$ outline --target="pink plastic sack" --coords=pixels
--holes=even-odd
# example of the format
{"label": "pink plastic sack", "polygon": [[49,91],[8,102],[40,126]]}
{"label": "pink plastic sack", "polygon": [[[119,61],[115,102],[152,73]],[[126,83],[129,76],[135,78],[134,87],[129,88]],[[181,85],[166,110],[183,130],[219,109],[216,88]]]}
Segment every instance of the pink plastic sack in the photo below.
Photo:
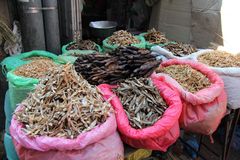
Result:
{"label": "pink plastic sack", "polygon": [[[62,160],[115,160],[119,157],[123,157],[123,145],[119,136],[116,130],[117,127],[116,124],[115,116],[112,112],[106,122],[96,127],[90,131],[79,135],[76,139],[70,139],[55,137],[40,136],[33,138],[31,138],[25,134],[22,130],[23,124],[17,121],[15,115],[13,115],[10,128],[10,132],[13,139],[16,150],[20,159],[21,160],[54,160],[52,159]],[[17,111],[23,106],[18,106]]]}
{"label": "pink plastic sack", "polygon": [[196,62],[187,60],[179,60],[173,59],[175,60],[170,60],[165,62],[160,65],[160,67],[164,67],[172,65],[190,65],[193,69],[197,70],[206,76],[210,80],[212,84],[207,88],[201,90],[194,94],[184,90],[180,84],[176,81],[166,74],[160,73],[151,75],[152,77],[164,80],[167,83],[175,90],[180,94],[182,100],[183,106],[182,113],[180,119],[180,126],[189,131],[203,134],[207,135],[211,135],[217,128],[220,123],[226,112],[227,100],[226,95],[224,89],[224,84],[222,80],[215,72],[210,69],[205,65],[201,63]]}
{"label": "pink plastic sack", "polygon": [[169,146],[175,142],[179,136],[180,132],[178,121],[182,108],[182,104],[179,96],[174,93],[166,84],[160,81],[153,80],[154,85],[157,87],[161,95],[168,105],[169,107],[165,112],[162,118],[157,121],[153,126],[142,129],[136,129],[132,128],[129,124],[128,118],[118,97],[112,92],[112,88],[117,86],[112,86],[105,84],[99,85],[98,87],[101,91],[105,99],[111,99],[110,102],[114,109],[116,117],[118,129],[121,135],[122,140],[133,147],[137,148],[141,148],[155,150],[160,150],[165,152]]}

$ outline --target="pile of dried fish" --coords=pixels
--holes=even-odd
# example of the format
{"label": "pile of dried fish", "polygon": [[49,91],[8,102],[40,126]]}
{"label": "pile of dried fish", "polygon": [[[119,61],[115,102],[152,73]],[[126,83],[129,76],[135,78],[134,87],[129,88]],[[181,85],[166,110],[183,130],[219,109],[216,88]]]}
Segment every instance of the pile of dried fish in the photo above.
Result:
{"label": "pile of dried fish", "polygon": [[131,44],[135,44],[140,43],[140,41],[130,33],[126,31],[122,30],[119,30],[119,31],[114,32],[112,36],[109,37],[108,43],[112,45],[118,44],[116,45],[120,46],[129,46]]}
{"label": "pile of dried fish", "polygon": [[187,65],[171,65],[169,66],[157,69],[156,72],[161,72],[167,74],[168,74],[180,84],[183,88],[192,93],[195,93],[202,89],[209,87],[211,84],[211,83],[207,77],[198,71],[192,68],[191,66]]}
{"label": "pile of dried fish", "polygon": [[110,53],[102,55],[100,54],[80,55],[74,64],[76,71],[82,75],[86,79],[87,79],[90,84],[96,85],[105,83],[112,84],[116,84],[128,78],[133,77],[148,77],[159,65],[161,61],[156,61],[155,57],[147,50],[129,46],[127,47],[121,47]]}
{"label": "pile of dried fish", "polygon": [[166,36],[161,33],[162,32],[156,31],[154,28],[152,29],[147,32],[148,33],[144,35],[144,38],[149,42],[153,44],[162,44],[168,42],[167,38],[165,37]]}
{"label": "pile of dried fish", "polygon": [[119,86],[115,91],[119,98],[120,98],[121,102],[130,122],[130,125],[134,128],[138,129],[141,128],[145,128],[152,125],[161,118],[165,111],[168,107],[166,103],[160,95],[156,88],[153,85],[150,79],[146,78],[142,78],[138,79],[134,78],[135,79],[130,79],[125,81],[119,85]]}
{"label": "pile of dried fish", "polygon": [[189,44],[185,44],[176,42],[177,43],[170,43],[167,45],[163,47],[168,50],[174,54],[176,56],[182,57],[188,55],[197,51],[197,49],[193,46]]}
{"label": "pile of dried fish", "polygon": [[[72,52],[67,54],[70,56],[78,57],[84,55],[77,52]],[[89,54],[102,54],[96,51],[93,52],[90,53],[89,51]],[[87,55],[86,53],[85,55]]]}
{"label": "pile of dried fish", "polygon": [[56,65],[51,59],[37,59],[39,60],[34,60],[31,62],[27,64],[21,66],[17,68],[14,72],[15,75],[31,78],[41,78],[47,74],[50,71],[57,66]]}
{"label": "pile of dried fish", "polygon": [[212,51],[202,55],[198,57],[198,60],[201,62],[206,64],[210,66],[217,67],[240,67],[240,55],[233,55],[230,53],[223,51],[219,51],[215,50],[217,51]]}
{"label": "pile of dried fish", "polygon": [[54,70],[45,78],[41,80],[39,85],[37,85],[36,90],[27,97],[22,103],[24,107],[23,109],[15,113],[18,121],[22,122],[24,126],[23,130],[30,136],[37,136],[35,135],[44,136],[57,137],[76,138],[80,134],[88,131],[92,129],[99,124],[104,123],[109,115],[110,109],[110,104],[107,102],[103,102],[100,94],[96,87],[92,86],[85,80],[80,76],[78,76],[72,65],[68,64],[59,67]]}
{"label": "pile of dried fish", "polygon": [[41,60],[49,60],[51,59],[47,57],[37,56],[34,56],[30,57],[22,59],[22,60],[27,61]]}
{"label": "pile of dried fish", "polygon": [[98,50],[96,43],[90,40],[81,40],[77,43],[73,43],[69,45],[66,49],[69,50]]}

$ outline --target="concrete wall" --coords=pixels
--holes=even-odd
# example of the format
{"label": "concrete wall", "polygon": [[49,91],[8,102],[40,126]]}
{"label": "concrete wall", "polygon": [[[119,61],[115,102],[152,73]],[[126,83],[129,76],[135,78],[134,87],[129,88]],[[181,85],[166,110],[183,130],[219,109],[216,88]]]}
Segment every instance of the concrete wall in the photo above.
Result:
{"label": "concrete wall", "polygon": [[172,40],[181,41],[187,43],[191,43],[196,45],[197,47],[204,48],[209,46],[210,42],[214,42],[219,44],[223,43],[222,39],[221,18],[221,12],[220,12],[222,4],[222,0],[166,0],[162,0],[157,4],[153,8],[150,25],[150,28],[154,27],[165,33],[168,38]]}

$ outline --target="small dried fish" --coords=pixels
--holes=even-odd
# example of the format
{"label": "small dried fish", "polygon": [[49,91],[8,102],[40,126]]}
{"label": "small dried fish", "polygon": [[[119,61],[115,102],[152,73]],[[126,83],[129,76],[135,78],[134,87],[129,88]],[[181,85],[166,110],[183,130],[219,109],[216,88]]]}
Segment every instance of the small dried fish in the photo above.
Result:
{"label": "small dried fish", "polygon": [[32,78],[42,78],[44,76],[53,69],[57,66],[51,59],[36,59],[27,64],[21,66],[17,68],[13,73],[19,76],[27,77]]}
{"label": "small dried fish", "polygon": [[189,44],[185,44],[178,42],[174,42],[176,43],[170,43],[163,47],[168,50],[174,54],[176,56],[182,57],[188,55],[197,51],[197,49],[193,46]]}
{"label": "small dried fish", "polygon": [[112,45],[118,44],[116,45],[120,46],[129,46],[131,44],[135,44],[140,43],[140,41],[130,33],[126,31],[122,30],[119,30],[119,31],[114,32],[112,36],[109,37],[108,43]]}
{"label": "small dried fish", "polygon": [[40,60],[51,60],[51,59],[47,57],[37,56],[34,56],[30,57],[22,59],[22,60],[27,61]]}
{"label": "small dried fish", "polygon": [[129,47],[121,47],[112,52],[108,54],[101,54],[79,55],[74,64],[76,71],[82,75],[86,79],[87,79],[90,84],[96,85],[104,83],[112,84],[116,84],[121,82],[127,78],[136,77],[148,77],[159,65],[161,61],[157,61],[155,57],[151,54],[149,50],[141,49],[135,48],[137,47],[133,47],[127,46]]}
{"label": "small dried fish", "polygon": [[163,73],[168,74],[180,84],[183,88],[192,93],[198,92],[200,90],[208,87],[212,84],[211,83],[207,77],[200,72],[192,68],[191,66],[187,65],[170,65],[170,66],[159,68],[155,71],[158,73]]}
{"label": "small dried fish", "polygon": [[240,55],[234,55],[230,53],[224,51],[220,51],[216,50],[215,51],[211,51],[200,56],[198,58],[199,61],[210,66],[217,67],[240,67]]}
{"label": "small dried fish", "polygon": [[77,43],[73,43],[69,45],[66,49],[69,50],[95,50],[97,51],[98,49],[96,43],[90,40],[81,40]]}
{"label": "small dried fish", "polygon": [[165,35],[160,32],[155,30],[155,28],[152,29],[147,32],[148,33],[144,35],[144,38],[149,42],[153,44],[163,44],[167,42],[168,42],[168,40],[165,36]]}
{"label": "small dried fish", "polygon": [[120,84],[118,88],[114,90],[120,99],[123,105],[125,111],[128,117],[130,124],[132,127],[137,129],[141,128],[145,128],[152,125],[161,118],[165,111],[168,107],[166,103],[160,95],[156,88],[153,85],[150,79],[146,78],[142,78],[138,79],[134,78],[133,79],[129,79]]}
{"label": "small dried fish", "polygon": [[88,131],[92,129],[96,126],[104,122],[105,122],[111,111],[109,102],[104,102],[101,95],[96,87],[92,86],[85,80],[80,76],[78,76],[72,65],[68,64],[67,65],[61,66],[57,68],[47,75],[47,77],[41,80],[39,84],[36,88],[34,92],[29,94],[29,96],[21,103],[24,107],[23,109],[15,113],[17,120],[23,123],[25,127],[22,129],[30,136],[44,136],[57,137],[76,138],[80,134]]}

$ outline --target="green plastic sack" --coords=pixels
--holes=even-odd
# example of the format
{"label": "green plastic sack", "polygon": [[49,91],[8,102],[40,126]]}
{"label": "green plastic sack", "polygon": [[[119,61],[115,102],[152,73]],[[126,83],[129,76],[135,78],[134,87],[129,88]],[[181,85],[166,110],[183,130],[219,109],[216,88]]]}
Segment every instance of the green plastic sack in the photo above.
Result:
{"label": "green plastic sack", "polygon": [[160,44],[156,44],[148,42],[145,38],[144,35],[148,33],[146,32],[142,33],[138,36],[142,36],[145,40],[146,44],[146,48],[148,49],[152,49],[150,48],[157,45],[160,46],[161,46],[161,47],[165,45],[165,43]]}
{"label": "green plastic sack", "polygon": [[98,50],[97,51],[93,50],[67,50],[67,47],[71,44],[75,42],[71,42],[67,44],[62,46],[62,52],[63,54],[69,52],[70,51],[74,51],[76,53],[82,54],[86,54],[86,52],[90,52],[89,51],[93,53],[98,52],[102,52],[102,48],[97,44],[96,45]]}
{"label": "green plastic sack", "polygon": [[11,136],[9,134],[5,133],[4,136],[4,145],[6,153],[7,159],[10,160],[17,160],[19,159],[14,146]]}
{"label": "green plastic sack", "polygon": [[143,37],[145,41],[146,45],[146,49],[151,49],[151,47],[158,45],[158,46],[163,47],[166,45],[171,44],[171,43],[175,44],[177,42],[171,41],[170,41],[166,43],[154,44],[149,42],[145,39],[144,35],[148,33],[146,32],[142,33],[138,36],[140,36]]}
{"label": "green plastic sack", "polygon": [[16,70],[13,70],[7,73],[7,79],[8,79],[10,102],[11,110],[15,110],[17,104],[21,103],[28,95],[28,93],[34,90],[36,85],[39,83],[39,80],[34,78],[30,78],[18,76],[14,74],[14,71]]}
{"label": "green plastic sack", "polygon": [[22,65],[27,63],[27,62],[20,59],[19,58],[18,56],[14,56],[10,57],[6,57],[1,63],[2,71],[3,75],[6,75],[8,71],[9,72],[11,70],[12,70]]}
{"label": "green plastic sack", "polygon": [[6,116],[5,125],[5,129],[6,133],[10,134],[8,133],[10,133],[9,130],[9,129],[11,122],[13,110],[11,108],[10,102],[9,91],[7,91],[5,95],[4,106],[5,118]]}
{"label": "green plastic sack", "polygon": [[5,122],[5,132],[8,134],[10,134],[10,130],[9,129],[11,124],[11,120],[6,119]]}
{"label": "green plastic sack", "polygon": [[[9,89],[10,103],[11,109],[14,111],[16,107],[16,105],[22,102],[28,95],[28,93],[34,90],[36,85],[39,83],[39,79],[31,78],[24,77],[15,75],[14,72],[17,69],[15,68],[7,73],[7,77]],[[30,51],[32,52],[27,52],[22,54],[18,56],[21,60],[25,58],[28,58],[34,56],[38,56],[47,57],[51,59],[57,64],[62,63],[66,63],[64,62],[60,62],[57,56],[49,52],[43,51]],[[30,63],[32,61],[27,61],[27,63]]]}
{"label": "green plastic sack", "polygon": [[47,51],[37,50],[32,50],[34,51],[27,52],[14,56],[5,58],[1,63],[2,69],[3,74],[6,75],[6,73],[22,65],[30,62],[31,61],[26,61],[23,59],[28,58],[35,56],[38,56],[47,57],[51,59],[57,63],[59,63],[61,64],[65,62],[58,61],[58,56],[54,54]]}
{"label": "green plastic sack", "polygon": [[71,63],[72,64],[76,61],[77,57],[73,56],[63,55],[59,55],[58,57],[60,62],[61,61],[67,63]]}
{"label": "green plastic sack", "polygon": [[[115,50],[117,47],[118,49],[118,45],[115,44],[115,45],[108,44],[108,41],[109,37],[107,38],[103,41],[103,48],[104,52],[107,52]],[[131,46],[134,46],[140,48],[144,48],[146,47],[146,43],[144,37],[140,36],[134,36],[141,42],[136,44],[131,44]]]}

